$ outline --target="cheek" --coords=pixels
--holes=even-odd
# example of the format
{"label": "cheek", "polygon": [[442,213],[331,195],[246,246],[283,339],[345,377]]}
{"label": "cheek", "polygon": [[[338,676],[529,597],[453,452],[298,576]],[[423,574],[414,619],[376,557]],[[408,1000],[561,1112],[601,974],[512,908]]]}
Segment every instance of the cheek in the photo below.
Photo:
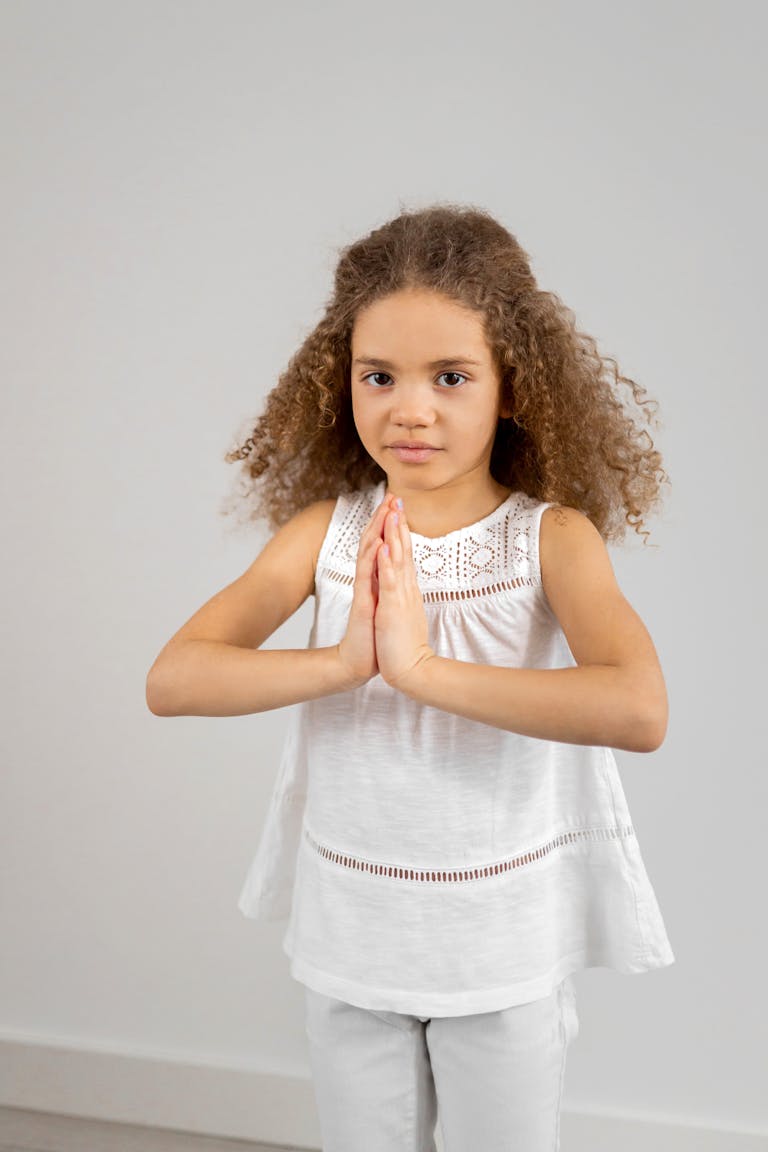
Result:
{"label": "cheek", "polygon": [[350,395],[353,414],[356,419],[365,420],[366,413],[368,406],[366,403],[366,398],[361,392],[359,387],[353,383]]}
{"label": "cheek", "polygon": [[498,424],[497,420],[483,416],[479,417],[475,412],[466,414],[466,419],[461,421],[462,438],[467,450],[473,453],[485,448],[488,444],[493,442]]}
{"label": "cheek", "polygon": [[365,414],[353,390],[351,397],[351,411],[353,420],[359,431],[360,426],[365,424]]}
{"label": "cheek", "polygon": [[352,417],[359,434],[364,437],[370,424],[370,421],[364,405],[352,404]]}
{"label": "cheek", "polygon": [[356,426],[364,431],[375,429],[381,418],[376,405],[371,403],[371,396],[356,395],[353,389],[352,396],[352,413]]}
{"label": "cheek", "polygon": [[486,414],[482,412],[478,412],[476,408],[467,408],[467,410],[462,412],[459,416],[460,421],[468,436],[473,438],[486,437],[491,427],[495,427],[495,421],[491,421],[490,417]]}
{"label": "cheek", "polygon": [[352,411],[352,417],[358,437],[365,450],[370,454],[376,447],[377,438],[375,434],[375,427],[368,406],[364,403],[360,404],[355,403],[353,398]]}

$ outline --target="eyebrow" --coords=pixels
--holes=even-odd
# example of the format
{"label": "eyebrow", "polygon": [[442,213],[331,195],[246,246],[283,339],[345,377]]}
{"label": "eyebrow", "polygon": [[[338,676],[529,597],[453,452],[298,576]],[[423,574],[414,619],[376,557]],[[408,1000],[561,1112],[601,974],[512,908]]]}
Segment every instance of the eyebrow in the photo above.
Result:
{"label": "eyebrow", "polygon": [[[482,363],[466,356],[456,356],[436,360],[424,365],[428,368],[443,368],[455,365],[470,365],[482,367]],[[370,366],[378,368],[387,369],[395,367],[392,363],[384,359],[369,357],[357,358],[353,361],[353,366]]]}

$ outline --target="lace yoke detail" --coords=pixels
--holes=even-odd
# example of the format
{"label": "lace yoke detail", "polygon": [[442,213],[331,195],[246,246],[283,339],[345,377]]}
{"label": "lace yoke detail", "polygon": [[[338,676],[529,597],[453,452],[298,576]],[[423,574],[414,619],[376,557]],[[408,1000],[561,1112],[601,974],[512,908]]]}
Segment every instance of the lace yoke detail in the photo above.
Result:
{"label": "lace yoke detail", "polygon": [[[539,517],[535,515],[542,503],[523,492],[513,492],[496,510],[476,523],[434,539],[411,533],[413,560],[424,602],[457,601],[523,586],[541,585],[538,546]],[[341,585],[353,585],[360,537],[384,494],[383,482],[376,487],[339,497],[327,538],[318,560],[318,570],[328,579]]]}
{"label": "lace yoke detail", "polygon": [[555,850],[572,843],[588,841],[601,841],[634,836],[634,828],[630,825],[574,829],[562,833],[526,852],[488,864],[465,869],[420,869],[402,865],[370,861],[360,857],[341,852],[319,842],[305,826],[304,833],[306,840],[319,855],[341,866],[375,875],[399,879],[446,883],[479,880],[529,864],[545,857]]}

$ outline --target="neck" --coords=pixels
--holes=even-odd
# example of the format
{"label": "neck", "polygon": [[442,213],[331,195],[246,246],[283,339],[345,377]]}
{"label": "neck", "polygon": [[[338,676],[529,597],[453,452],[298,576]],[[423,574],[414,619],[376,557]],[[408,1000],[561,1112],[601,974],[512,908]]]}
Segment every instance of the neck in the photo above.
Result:
{"label": "neck", "polygon": [[507,499],[511,490],[489,478],[489,483],[481,487],[465,485],[459,483],[430,489],[407,487],[392,480],[386,485],[386,493],[402,498],[408,526],[411,531],[426,537],[438,537],[468,526],[489,515]]}

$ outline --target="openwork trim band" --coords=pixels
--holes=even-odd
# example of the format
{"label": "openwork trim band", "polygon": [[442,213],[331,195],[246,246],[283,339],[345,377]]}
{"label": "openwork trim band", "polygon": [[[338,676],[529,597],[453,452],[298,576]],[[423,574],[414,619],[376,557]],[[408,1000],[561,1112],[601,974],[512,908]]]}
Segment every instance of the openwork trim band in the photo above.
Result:
{"label": "openwork trim band", "polygon": [[580,841],[601,841],[634,835],[633,826],[620,826],[570,830],[560,834],[532,850],[491,864],[464,869],[418,869],[392,864],[369,861],[363,858],[336,851],[318,842],[305,826],[304,833],[307,840],[320,855],[337,864],[374,875],[379,875],[399,879],[434,882],[450,882],[480,880],[531,863],[544,857],[557,848]]}
{"label": "openwork trim band", "polygon": [[[480,587],[468,587],[457,589],[427,589],[422,592],[422,599],[428,603],[470,599],[490,595],[498,592],[525,586],[532,587],[539,587],[541,582],[534,577],[527,575],[522,575],[509,579],[500,580]],[[355,576],[324,566],[320,566],[319,572],[332,581],[346,585],[353,585]]]}

